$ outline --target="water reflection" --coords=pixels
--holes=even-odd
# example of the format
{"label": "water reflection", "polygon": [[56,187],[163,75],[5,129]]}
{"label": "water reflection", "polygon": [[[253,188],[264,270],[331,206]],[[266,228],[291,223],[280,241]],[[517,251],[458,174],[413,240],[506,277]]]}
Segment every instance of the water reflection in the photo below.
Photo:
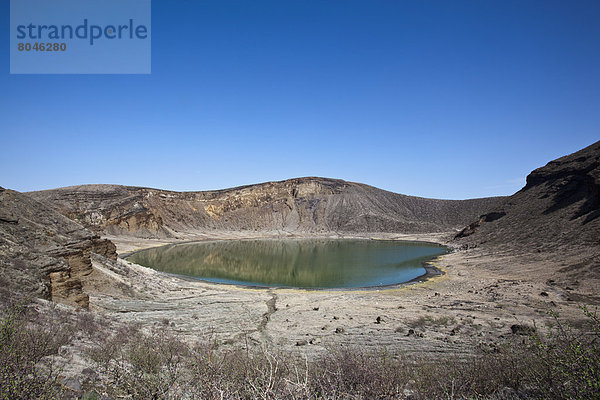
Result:
{"label": "water reflection", "polygon": [[406,242],[366,240],[301,239],[303,240],[241,240],[180,244],[151,249],[136,253],[130,256],[128,260],[157,270],[219,282],[271,286],[280,286],[314,288],[332,288],[374,286],[392,284],[409,281],[425,273],[421,263],[426,260],[446,252],[444,248],[436,245]]}

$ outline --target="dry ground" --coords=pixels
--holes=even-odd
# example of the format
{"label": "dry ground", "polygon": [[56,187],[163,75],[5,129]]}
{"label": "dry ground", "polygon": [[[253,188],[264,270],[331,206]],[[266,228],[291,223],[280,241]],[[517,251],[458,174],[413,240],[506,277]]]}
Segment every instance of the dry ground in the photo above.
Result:
{"label": "dry ground", "polygon": [[[458,250],[438,258],[432,263],[445,273],[421,282],[384,289],[352,290],[326,290],[260,289],[209,283],[172,276],[121,260],[110,262],[98,257],[94,259],[94,272],[84,287],[90,295],[90,308],[113,320],[140,323],[143,329],[157,327],[170,330],[189,342],[213,339],[223,346],[255,347],[272,348],[303,357],[311,357],[340,346],[357,346],[363,349],[387,350],[409,356],[430,357],[447,354],[456,357],[469,357],[477,346],[491,349],[513,334],[513,325],[529,325],[543,331],[553,320],[546,311],[553,310],[570,319],[583,318],[577,299],[594,299],[586,296],[597,284],[573,282],[580,287],[566,289],[549,280],[556,277],[551,273],[569,261],[559,257],[540,254],[535,258],[502,254],[487,254],[480,249]],[[167,243],[153,240],[126,239],[111,237],[120,254]],[[380,235],[372,238],[428,241],[447,244],[449,235]],[[238,237],[234,234],[222,233],[211,238],[229,239]]]}

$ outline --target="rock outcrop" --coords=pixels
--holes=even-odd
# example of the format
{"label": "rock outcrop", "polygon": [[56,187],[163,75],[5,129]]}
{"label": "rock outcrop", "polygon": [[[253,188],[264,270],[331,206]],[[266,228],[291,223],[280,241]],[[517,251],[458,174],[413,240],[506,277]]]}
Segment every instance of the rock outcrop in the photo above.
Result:
{"label": "rock outcrop", "polygon": [[491,198],[468,200],[436,200],[402,195],[381,190],[367,185],[325,178],[299,178],[276,182],[271,182],[216,191],[196,192],[178,192],[136,187],[108,185],[85,185],[28,193],[31,197],[50,205],[66,216],[96,231],[116,235],[127,235],[150,238],[178,237],[183,233],[210,233],[215,231],[317,233],[327,232],[352,233],[381,232],[417,233],[446,231],[459,228],[499,202],[503,198]]}
{"label": "rock outcrop", "polygon": [[535,252],[564,252],[579,253],[581,262],[577,268],[586,269],[600,276],[600,142],[597,142],[575,153],[550,162],[545,166],[534,170],[527,178],[527,184],[522,190],[504,200],[484,214],[477,220],[466,227],[456,236],[455,241],[470,247],[476,246],[501,251],[506,251],[523,254]]}
{"label": "rock outcrop", "polygon": [[97,235],[46,206],[21,193],[0,188],[0,284],[6,288],[63,303],[83,307],[88,307],[88,295],[82,290],[82,280],[92,272],[91,252],[116,260],[116,249],[113,243]]}

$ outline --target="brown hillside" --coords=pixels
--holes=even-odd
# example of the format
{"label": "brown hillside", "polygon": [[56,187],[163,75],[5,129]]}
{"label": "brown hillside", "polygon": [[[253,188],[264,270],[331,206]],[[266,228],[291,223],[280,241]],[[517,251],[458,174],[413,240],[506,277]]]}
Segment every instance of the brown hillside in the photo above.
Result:
{"label": "brown hillside", "polygon": [[93,229],[116,235],[132,235],[140,237],[176,237],[181,233],[208,233],[216,231],[267,232],[298,232],[307,233],[330,232],[350,233],[359,232],[391,232],[412,233],[437,232],[458,229],[498,203],[503,198],[491,198],[468,200],[437,200],[402,195],[381,190],[367,185],[325,178],[298,178],[277,182],[271,182],[216,191],[196,192],[176,192],[145,188],[109,185],[86,185],[28,193],[34,198],[53,206],[63,214]]}
{"label": "brown hillside", "polygon": [[577,270],[587,271],[600,277],[600,141],[577,152],[550,162],[545,166],[534,170],[527,178],[527,185],[514,195],[507,198],[460,232],[454,241],[462,243],[468,247],[480,247],[490,250],[507,252],[516,254],[539,253],[573,254],[580,261],[569,267],[573,272]]}
{"label": "brown hillside", "polygon": [[49,207],[34,200],[28,196],[14,191],[0,188],[0,284],[6,288],[68,304],[86,307],[88,303],[88,295],[83,292],[81,279],[92,272],[91,251],[116,260],[115,245],[109,241],[102,239],[79,224],[66,218]]}

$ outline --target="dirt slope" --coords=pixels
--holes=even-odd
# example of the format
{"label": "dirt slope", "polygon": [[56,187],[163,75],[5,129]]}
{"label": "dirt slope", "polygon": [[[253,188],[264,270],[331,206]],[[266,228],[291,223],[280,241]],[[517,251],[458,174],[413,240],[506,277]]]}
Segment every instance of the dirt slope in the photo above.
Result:
{"label": "dirt slope", "polygon": [[564,272],[580,278],[593,276],[600,279],[600,141],[572,154],[550,162],[545,166],[534,170],[527,178],[527,185],[513,196],[508,197],[461,231],[455,238],[455,242],[472,248],[477,247],[491,251],[509,252],[516,254],[541,253],[571,254],[571,261],[565,265]]}
{"label": "dirt slope", "polygon": [[187,233],[223,231],[281,231],[305,233],[332,232],[350,233],[357,232],[390,232],[415,233],[447,231],[460,228],[499,202],[503,198],[490,198],[459,201],[428,199],[392,193],[362,184],[323,178],[298,178],[279,182],[271,182],[217,191],[195,192],[176,192],[145,188],[109,185],[86,185],[29,193],[31,197],[51,205],[63,214],[95,230],[115,235],[131,235],[139,237],[178,237],[181,232]]}

